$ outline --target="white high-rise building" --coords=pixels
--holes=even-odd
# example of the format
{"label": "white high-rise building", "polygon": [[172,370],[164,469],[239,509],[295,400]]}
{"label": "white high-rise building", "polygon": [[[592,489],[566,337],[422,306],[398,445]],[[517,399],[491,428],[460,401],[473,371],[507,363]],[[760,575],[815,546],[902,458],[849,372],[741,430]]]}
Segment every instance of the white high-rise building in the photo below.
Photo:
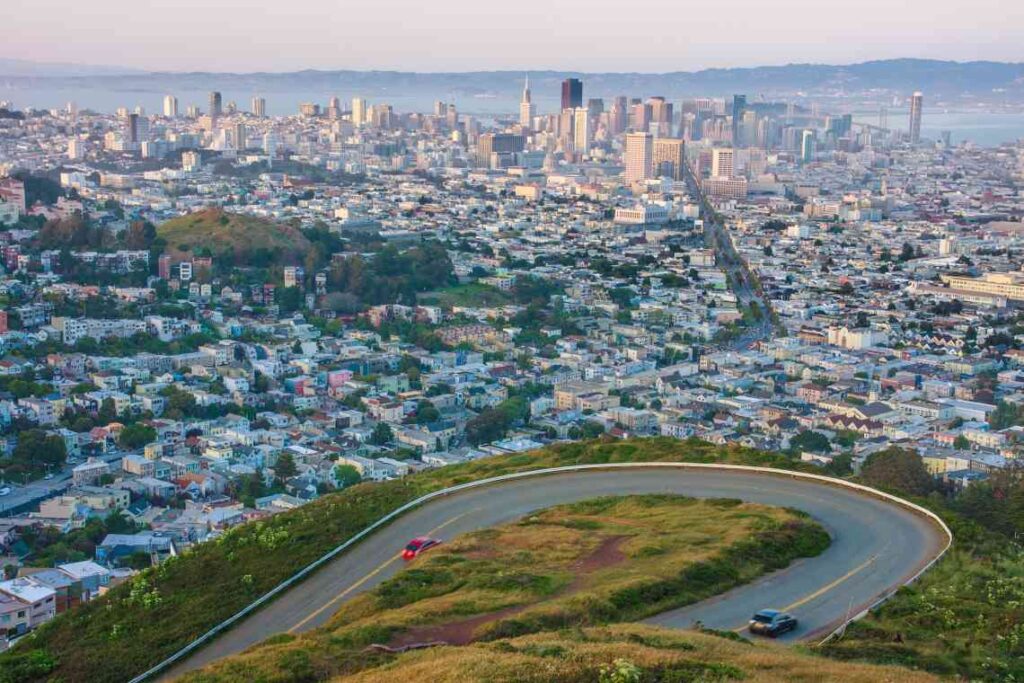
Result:
{"label": "white high-rise building", "polygon": [[588,154],[593,140],[593,134],[590,123],[589,110],[585,107],[581,107],[574,110],[574,150],[581,155]]}
{"label": "white high-rise building", "polygon": [[163,116],[170,118],[174,118],[178,116],[178,100],[175,96],[167,94],[163,100]]}
{"label": "white high-rise building", "polygon": [[635,132],[626,134],[625,161],[624,178],[630,184],[650,178],[652,174],[653,156],[653,137],[650,133],[642,132]]}
{"label": "white high-rise building", "polygon": [[733,148],[714,148],[712,158],[712,169],[711,176],[717,178],[732,178],[735,172],[734,159],[734,152]]}
{"label": "white high-rise building", "polygon": [[352,99],[352,112],[351,116],[353,125],[357,127],[361,127],[368,122],[367,102],[362,98],[358,97]]}
{"label": "white high-rise building", "polygon": [[529,86],[528,75],[525,81],[523,93],[519,111],[519,122],[521,126],[528,128],[532,128],[535,109],[531,99],[531,92]]}
{"label": "white high-rise building", "polygon": [[254,96],[251,100],[251,111],[252,115],[261,118],[266,117],[266,100],[262,97]]}
{"label": "white high-rise building", "polygon": [[914,92],[910,100],[909,127],[909,135],[911,144],[915,144],[920,141],[921,123],[923,104],[923,92]]}

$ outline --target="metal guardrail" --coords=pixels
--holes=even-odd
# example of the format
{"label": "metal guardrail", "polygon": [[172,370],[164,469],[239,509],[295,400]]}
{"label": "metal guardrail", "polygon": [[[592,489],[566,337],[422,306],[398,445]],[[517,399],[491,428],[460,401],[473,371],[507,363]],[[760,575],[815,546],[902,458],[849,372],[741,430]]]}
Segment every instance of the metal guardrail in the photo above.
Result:
{"label": "metal guardrail", "polygon": [[529,477],[593,470],[623,469],[674,468],[750,472],[799,479],[812,480],[853,490],[897,504],[925,517],[936,524],[946,535],[947,543],[938,554],[908,580],[889,591],[867,608],[846,619],[819,644],[823,644],[845,629],[848,624],[864,616],[872,609],[887,600],[901,588],[915,581],[947,552],[953,541],[952,531],[935,513],[913,503],[870,487],[821,475],[763,467],[709,463],[658,462],[637,463],[612,463],[575,465],[538,469],[491,477],[450,487],[426,494],[401,506],[368,526],[272,589],[262,596],[153,667],[132,679],[127,683],[140,683],[170,667],[299,582],[352,546],[410,510],[436,499],[466,490]]}

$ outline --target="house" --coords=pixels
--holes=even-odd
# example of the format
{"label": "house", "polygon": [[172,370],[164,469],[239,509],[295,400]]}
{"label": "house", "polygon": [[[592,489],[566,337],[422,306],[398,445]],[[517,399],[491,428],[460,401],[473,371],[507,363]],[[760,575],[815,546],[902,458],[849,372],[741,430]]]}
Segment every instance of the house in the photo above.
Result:
{"label": "house", "polygon": [[11,640],[29,631],[29,605],[15,596],[0,591],[0,651],[9,647]]}
{"label": "house", "polygon": [[119,566],[133,555],[140,554],[148,556],[155,564],[169,557],[178,555],[177,547],[172,538],[157,532],[149,531],[143,531],[135,534],[108,534],[96,549],[96,562],[111,567]]}
{"label": "house", "polygon": [[81,599],[84,603],[104,593],[110,584],[111,571],[91,560],[59,565],[58,569],[79,583],[81,587]]}
{"label": "house", "polygon": [[50,587],[34,580],[30,577],[19,577],[14,579],[0,582],[0,593],[16,598],[28,607],[28,629],[33,629],[53,619],[56,614],[56,591]]}
{"label": "house", "polygon": [[19,572],[19,577],[28,577],[33,581],[41,585],[51,588],[54,592],[56,614],[60,614],[80,604],[82,591],[80,582],[58,569],[52,568],[22,568]]}

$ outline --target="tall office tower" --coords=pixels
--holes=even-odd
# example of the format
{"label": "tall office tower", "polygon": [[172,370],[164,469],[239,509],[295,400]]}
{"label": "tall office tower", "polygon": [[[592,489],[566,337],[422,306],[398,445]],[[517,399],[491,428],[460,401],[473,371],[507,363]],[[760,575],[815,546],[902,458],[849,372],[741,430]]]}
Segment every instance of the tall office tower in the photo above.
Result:
{"label": "tall office tower", "polygon": [[920,139],[921,122],[923,103],[923,93],[919,91],[914,92],[910,100],[909,127],[910,142],[913,144],[919,143]]}
{"label": "tall office tower", "polygon": [[624,132],[628,124],[627,98],[624,96],[616,96],[613,102],[610,119],[611,132],[616,135]]}
{"label": "tall office tower", "polygon": [[587,107],[590,117],[596,121],[599,119],[604,112],[604,102],[602,98],[591,98],[587,100]]}
{"label": "tall office tower", "polygon": [[650,110],[650,124],[654,124],[652,128],[649,124],[649,128],[657,135],[662,136],[668,136],[671,131],[671,125],[673,118],[673,105],[666,101],[664,97],[657,96],[650,98],[649,102]]}
{"label": "tall office tower", "polygon": [[259,118],[264,118],[266,115],[266,100],[262,97],[255,96],[251,98],[250,110],[252,115]]}
{"label": "tall office tower", "polygon": [[655,139],[653,143],[653,169],[656,177],[668,176],[675,180],[684,180],[685,168],[685,143],[683,139],[662,137]]}
{"label": "tall office tower", "polygon": [[711,176],[717,178],[732,178],[734,175],[734,148],[714,148],[712,152],[712,167]]}
{"label": "tall office tower", "polygon": [[439,100],[435,101],[433,111],[434,116],[441,117],[445,117],[446,115],[447,107],[445,102]]}
{"label": "tall office tower", "polygon": [[133,143],[138,143],[140,140],[139,121],[140,119],[139,115],[135,113],[131,113],[127,118],[127,124],[126,137],[128,142]]}
{"label": "tall office tower", "polygon": [[479,136],[477,147],[478,164],[485,167],[491,167],[496,155],[499,159],[522,152],[525,146],[525,139],[523,135],[507,133],[487,133]]}
{"label": "tall office tower", "polygon": [[268,131],[263,135],[262,144],[263,150],[271,159],[275,156],[277,147],[276,143],[276,139],[272,131]]}
{"label": "tall office tower", "polygon": [[222,113],[222,94],[218,91],[211,91],[209,94],[209,109],[208,114],[213,117],[219,117]]}
{"label": "tall office tower", "polygon": [[581,80],[574,78],[568,78],[563,81],[561,87],[561,110],[571,109],[575,109],[583,106],[583,85]]}
{"label": "tall office tower", "polygon": [[886,107],[882,106],[879,110],[879,116],[878,127],[884,130],[888,130],[888,111]]}
{"label": "tall office tower", "polygon": [[197,104],[190,104],[186,110],[186,117],[194,119],[199,118],[201,111]]}
{"label": "tall office tower", "polygon": [[570,149],[574,149],[575,137],[574,133],[575,123],[575,110],[571,109],[565,109],[560,112],[558,119],[557,132],[559,140],[564,148]]}
{"label": "tall office tower", "polygon": [[341,100],[336,96],[332,96],[329,100],[327,110],[327,116],[332,119],[336,119],[340,118],[341,112]]}
{"label": "tall office tower", "polygon": [[740,147],[743,143],[741,131],[741,125],[743,114],[746,109],[746,96],[737,94],[733,96],[732,111],[732,125],[733,147]]}
{"label": "tall office tower", "polygon": [[525,79],[523,91],[519,109],[519,122],[522,127],[531,128],[535,111],[532,102],[531,93],[529,85],[528,74]]}
{"label": "tall office tower", "polygon": [[352,122],[356,127],[360,127],[367,123],[367,102],[362,98],[357,97],[352,99]]}
{"label": "tall office tower", "polygon": [[237,123],[234,127],[233,140],[235,149],[240,151],[247,148],[247,131],[245,123]]}
{"label": "tall office tower", "polygon": [[802,132],[801,139],[801,148],[800,146],[801,161],[805,163],[812,162],[815,154],[815,134],[813,130],[805,130]]}
{"label": "tall office tower", "polygon": [[637,102],[633,105],[632,118],[632,128],[636,131],[641,132],[645,132],[649,131],[652,111],[652,107],[650,103]]}
{"label": "tall office tower", "polygon": [[624,175],[626,182],[630,184],[651,178],[653,159],[653,138],[650,133],[642,132],[633,132],[626,135],[625,159],[624,164],[625,168]]}
{"label": "tall office tower", "polygon": [[170,118],[176,118],[178,115],[178,101],[176,97],[172,95],[166,95],[163,100],[163,116]]}
{"label": "tall office tower", "polygon": [[593,133],[588,108],[581,107],[575,109],[574,120],[574,147],[575,151],[582,155],[589,153],[593,138]]}

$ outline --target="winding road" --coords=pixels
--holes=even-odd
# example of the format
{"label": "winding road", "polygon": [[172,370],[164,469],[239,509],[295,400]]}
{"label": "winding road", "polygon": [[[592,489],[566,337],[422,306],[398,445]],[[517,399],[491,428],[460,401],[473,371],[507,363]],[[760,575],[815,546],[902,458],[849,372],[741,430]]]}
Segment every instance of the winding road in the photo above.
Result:
{"label": "winding road", "polygon": [[800,619],[800,628],[784,638],[802,641],[824,635],[912,577],[946,547],[950,539],[935,522],[896,503],[850,489],[788,475],[735,470],[650,466],[641,468],[600,469],[525,478],[465,490],[432,500],[410,511],[332,560],[309,578],[167,670],[159,680],[169,680],[251,646],[277,633],[306,631],[325,624],[343,602],[376,586],[402,569],[398,553],[410,537],[427,534],[443,538],[516,520],[538,509],[605,495],[668,493],[710,498],[730,498],[803,510],[826,528],[834,540],[828,549],[818,557],[799,560],[784,569],[709,600],[655,616],[648,623],[685,629],[698,620],[709,628],[741,630],[752,612],[765,606],[790,610]]}

